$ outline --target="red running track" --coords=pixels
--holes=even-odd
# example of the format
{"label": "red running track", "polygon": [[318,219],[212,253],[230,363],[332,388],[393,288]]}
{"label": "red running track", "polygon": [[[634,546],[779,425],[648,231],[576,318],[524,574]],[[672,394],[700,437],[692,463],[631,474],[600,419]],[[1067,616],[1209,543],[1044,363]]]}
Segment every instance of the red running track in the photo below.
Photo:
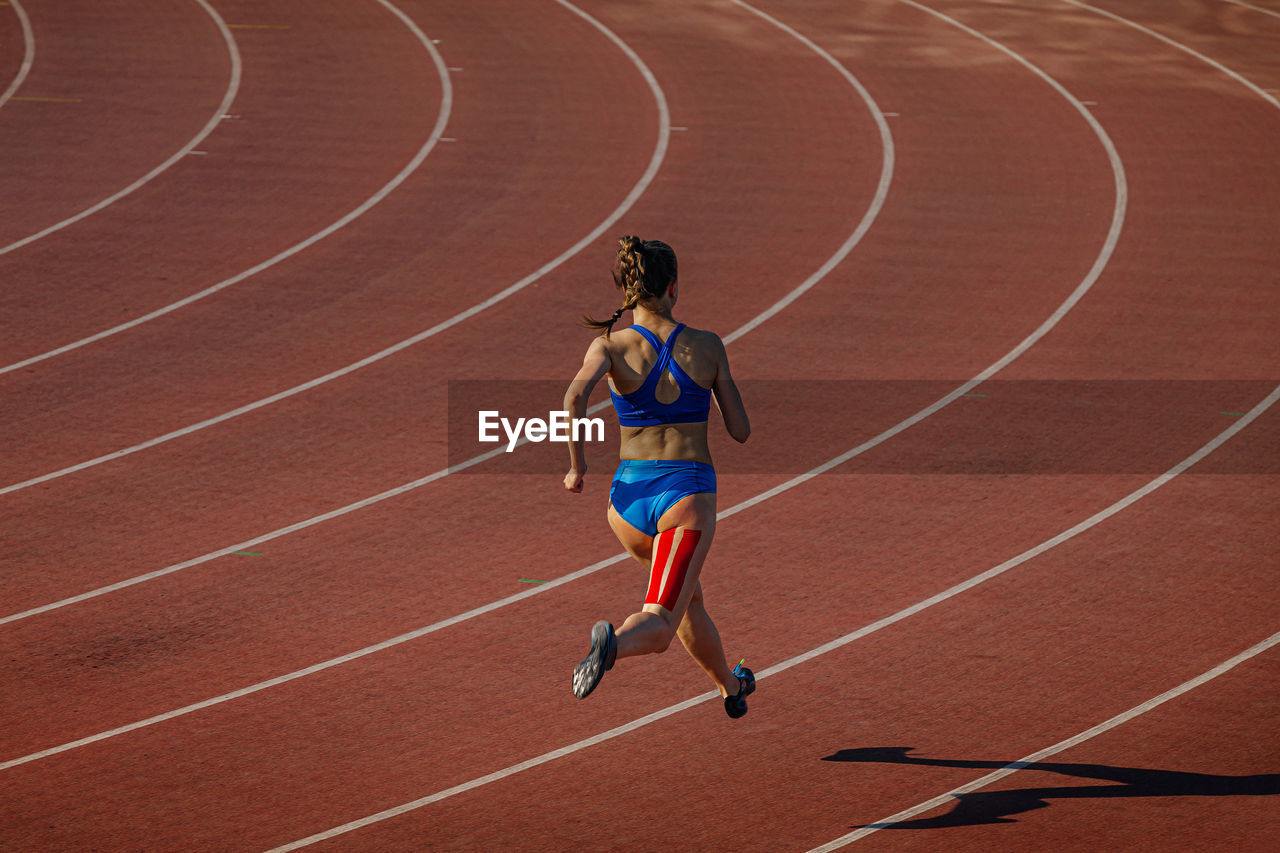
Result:
{"label": "red running track", "polygon": [[[929,4],[1024,56],[1088,105],[1119,153],[1116,164],[1072,103],[1004,52],[910,3],[763,6],[834,54],[887,115],[895,159],[888,197],[861,243],[804,296],[730,345],[757,429],[746,448],[717,448],[723,511],[880,433],[1012,351],[1082,282],[1117,225],[1120,239],[1089,293],[997,377],[1042,384],[990,383],[837,468],[724,518],[703,582],[729,651],[765,674],[747,719],[732,724],[708,701],[319,843],[340,849],[811,849],[930,799],[1137,706],[1276,634],[1277,415],[1263,410],[1196,466],[1121,509],[1117,503],[1194,453],[1266,398],[1277,374],[1274,212],[1280,108],[1199,59],[1111,18],[1072,5]],[[586,703],[571,699],[567,677],[591,620],[625,614],[644,583],[635,568],[605,569],[317,673],[263,683],[455,616],[615,555],[601,514],[609,461],[601,451],[582,497],[560,494],[554,448],[527,448],[382,502],[119,591],[2,625],[6,798],[0,816],[5,849],[269,849],[465,785],[701,695],[708,685],[681,653],[625,662]],[[448,136],[414,177],[356,224],[273,270],[103,344],[34,366],[4,388],[11,481],[162,433],[349,362],[502,289],[590,231],[634,184],[655,144],[656,106],[635,65],[563,5],[510,4],[503,26],[466,3],[402,3],[458,72]],[[446,380],[562,377],[587,339],[569,331],[575,313],[610,311],[607,237],[535,286],[379,364],[206,431],[3,497],[5,615],[200,556],[409,481],[447,465]],[[681,251],[685,315],[724,334],[756,316],[827,261],[872,206],[884,151],[869,106],[812,50],[738,4],[582,4],[651,67],[677,127],[657,177],[616,229],[665,237]],[[1279,826],[1274,648],[1145,714],[957,801],[851,843],[924,849],[1267,849]],[[199,203],[231,210],[253,191],[303,215],[355,197],[398,167],[430,121],[398,122],[394,96],[432,111],[429,76],[395,94],[376,81],[430,69],[385,8],[373,3],[298,9],[288,23],[334,51],[379,48],[347,95],[372,117],[353,126],[386,147],[350,142],[361,163],[336,176],[319,147],[295,150],[281,166],[229,149],[226,168],[255,179]],[[1274,90],[1278,20],[1237,5],[1206,1],[1107,7]],[[176,225],[156,263],[254,263],[253,241],[288,241],[292,220],[268,229],[229,217],[199,241]],[[92,218],[93,250],[117,259],[136,234],[133,216],[161,215],[180,190],[166,179]],[[279,61],[277,83],[316,64],[295,29],[236,30],[245,62]],[[38,349],[81,334],[85,292],[68,278],[66,327],[37,309],[25,325]],[[282,86],[257,92],[282,127],[337,118]],[[828,380],[851,397],[795,398],[752,380]],[[1004,571],[916,612],[912,606],[996,567]],[[1195,394],[1124,398],[1124,389],[1160,389],[1193,379]],[[142,303],[168,298],[167,287],[120,281]],[[1114,218],[1117,168],[1129,191],[1123,218]],[[811,659],[795,658],[856,632],[858,638]],[[1051,380],[1130,380],[1088,389]],[[133,275],[113,262],[98,270],[109,281]],[[272,39],[290,39],[298,54],[269,51]]]}

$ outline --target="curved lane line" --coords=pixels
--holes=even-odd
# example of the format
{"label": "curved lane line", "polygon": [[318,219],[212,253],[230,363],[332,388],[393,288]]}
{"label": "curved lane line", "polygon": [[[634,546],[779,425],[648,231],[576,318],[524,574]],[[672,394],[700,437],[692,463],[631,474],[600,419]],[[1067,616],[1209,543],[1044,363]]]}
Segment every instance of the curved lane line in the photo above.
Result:
{"label": "curved lane line", "polygon": [[7,103],[19,89],[29,74],[34,62],[35,52],[35,39],[28,15],[19,0],[10,0],[10,4],[14,11],[19,21],[23,36],[24,54],[22,62],[18,72],[4,92],[0,94],[0,107]]}
{"label": "curved lane line", "polygon": [[[760,680],[807,662],[955,596],[1011,569],[1095,526],[1165,484],[1202,459],[1259,416],[1280,398],[1280,385],[1242,418],[1197,451],[1165,473],[1077,525],[999,565],[890,616],[763,670],[755,676]],[[718,691],[711,690],[596,735],[433,794],[272,849],[269,853],[284,853],[347,833],[509,777],[618,737],[708,701],[721,698]]]}
{"label": "curved lane line", "polygon": [[732,0],[736,5],[766,21],[799,41],[837,71],[857,92],[867,105],[878,129],[882,145],[882,169],[872,204],[855,230],[840,248],[819,269],[781,300],[723,338],[724,343],[729,344],[751,331],[786,308],[839,265],[866,234],[877,217],[886,199],[894,167],[895,152],[890,131],[882,112],[864,86],[837,60],[813,41],[778,19],[740,0]]}
{"label": "curved lane line", "polygon": [[[205,0],[196,0],[217,26],[226,44],[231,65],[228,85],[222,100],[213,115],[200,132],[172,156],[126,187],[92,206],[72,216],[33,234],[0,248],[0,256],[14,251],[93,215],[137,190],[157,177],[187,155],[215,129],[229,110],[238,92],[242,74],[242,63],[237,44],[232,33],[216,10]],[[83,344],[77,343],[16,364],[0,368],[0,373],[8,372]],[[15,0],[11,0],[16,10],[21,8]]]}
{"label": "curved lane line", "polygon": [[1061,0],[1061,2],[1092,12],[1128,26],[1179,50],[1207,64],[1241,84],[1280,110],[1280,101],[1269,92],[1261,88],[1235,71],[1199,52],[1142,25],[1103,9],[1088,5],[1077,0]]}
{"label": "curved lane line", "polygon": [[[421,332],[351,364],[285,390],[221,414],[117,451],[1,488],[0,496],[115,460],[222,423],[312,389],[361,369],[428,339],[497,304],[548,274],[587,248],[631,209],[655,179],[669,147],[670,131],[670,114],[664,93],[651,71],[631,48],[592,19],[587,19],[610,39],[635,65],[647,83],[656,103],[659,115],[658,140],[646,170],[621,203],[588,234],[558,256],[523,278],[479,303]],[[582,15],[577,9],[565,3],[560,3],[572,12]]]}
{"label": "curved lane line", "polygon": [[[335,222],[315,234],[251,268],[191,295],[136,318],[76,341],[0,368],[0,374],[11,372],[68,352],[133,328],[196,302],[261,272],[303,251],[354,221],[387,197],[418,168],[438,142],[449,117],[452,103],[452,88],[447,67],[433,44],[410,18],[388,0],[376,0],[403,22],[428,51],[440,76],[443,93],[437,121],[427,140],[404,168],[362,204]],[[170,159],[139,181],[112,197],[68,220],[0,250],[0,255],[91,214],[138,188],[192,150],[217,124],[228,107],[235,92],[230,88],[218,113],[203,132]],[[206,0],[197,0],[217,21],[229,39],[229,29]],[[237,87],[239,82],[239,56],[236,52],[232,76]]]}
{"label": "curved lane line", "polygon": [[1091,739],[1131,720],[1220,676],[1245,661],[1280,644],[1280,633],[1276,633],[1215,667],[1157,696],[1065,740],[1027,756],[962,786],[812,849],[809,853],[829,853],[884,828],[890,828],[897,824],[951,802],[958,796],[981,789],[1022,769],[1035,769],[1032,765]]}
{"label": "curved lane line", "polygon": [[[0,618],[1,625],[71,605],[183,570],[319,524],[397,496],[501,455],[505,450],[500,447],[494,450],[477,456],[463,462],[347,505],[222,549],[164,568],[130,578],[74,596]],[[808,289],[835,266],[834,259],[844,257],[870,228],[882,209],[891,179],[894,157],[894,152],[891,134],[878,106],[863,86],[857,81],[832,57],[813,42],[805,39],[793,30],[784,26],[784,30],[795,36],[845,76],[865,102],[878,127],[883,150],[881,172],[876,194],[853,234],[818,271],[780,301],[737,330],[726,336],[725,341],[734,340],[770,316],[776,315],[779,305],[788,304],[800,293]],[[651,87],[660,110],[662,133],[649,170],[624,203],[629,207],[636,200],[656,171],[665,150],[670,127],[665,98],[655,78],[635,53],[603,25],[561,0],[556,1],[582,16],[612,39],[632,60],[641,70]],[[496,603],[455,618],[459,621],[518,600],[535,591],[552,587],[571,579],[584,576],[616,562],[620,558],[611,558],[579,572]],[[579,251],[626,211],[622,208],[570,251]],[[59,476],[65,472],[54,472],[53,474],[1,489],[2,494]],[[422,635],[415,632],[388,642],[394,645]],[[130,448],[112,455],[113,459],[136,450]],[[602,401],[589,411],[598,411],[609,403]],[[425,629],[423,633],[446,626],[445,622]],[[528,278],[510,288],[522,287],[533,279]],[[342,369],[349,372],[371,360]],[[777,25],[776,20],[756,10],[751,9]],[[465,318],[459,315],[447,322],[451,324]],[[406,347],[409,342],[402,342],[391,349]],[[421,340],[428,333],[424,333],[409,341]],[[355,654],[356,658],[370,652],[366,650]],[[388,646],[380,645],[369,649],[375,651]],[[266,405],[266,401],[259,401],[251,406]],[[540,275],[547,271],[545,267],[533,275]],[[97,459],[83,465],[97,464]],[[524,444],[527,440],[522,438],[517,444]],[[472,312],[483,310],[478,305]],[[312,381],[317,384],[326,377]],[[202,427],[199,423],[189,430]],[[160,437],[165,440],[176,435]],[[557,262],[568,258],[565,254]],[[492,298],[495,300],[507,291]],[[294,393],[296,389],[292,390],[283,394]]]}

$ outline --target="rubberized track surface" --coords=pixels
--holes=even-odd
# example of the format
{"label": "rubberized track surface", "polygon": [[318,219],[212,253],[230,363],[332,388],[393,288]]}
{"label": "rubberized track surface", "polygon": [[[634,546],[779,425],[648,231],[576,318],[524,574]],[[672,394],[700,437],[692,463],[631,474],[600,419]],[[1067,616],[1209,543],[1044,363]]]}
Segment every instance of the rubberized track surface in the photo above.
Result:
{"label": "rubberized track surface", "polygon": [[[24,0],[0,6],[0,392],[0,776],[0,850],[559,849],[1272,849],[1280,827],[1280,414],[1280,100],[1280,4],[1223,0],[763,2],[337,0],[102,4]],[[448,383],[454,380],[567,380],[589,338],[572,321],[616,307],[603,271],[622,232],[668,240],[681,255],[681,319],[725,336],[755,429],[744,448],[716,438],[722,520],[702,584],[728,650],[762,676],[747,718],[730,722],[683,651],[623,662],[584,703],[568,687],[592,621],[628,614],[644,591],[603,521],[610,447],[594,448],[584,496],[560,491],[560,447],[538,444],[450,471]]]}

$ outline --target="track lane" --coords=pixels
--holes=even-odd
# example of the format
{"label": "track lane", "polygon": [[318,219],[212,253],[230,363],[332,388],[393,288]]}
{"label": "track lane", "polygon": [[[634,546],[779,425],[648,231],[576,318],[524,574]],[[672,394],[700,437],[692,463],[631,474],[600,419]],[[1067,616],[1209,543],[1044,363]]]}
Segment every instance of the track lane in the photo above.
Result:
{"label": "track lane", "polygon": [[[825,74],[829,74],[829,70],[820,70],[820,73]],[[849,97],[846,92],[846,97]],[[819,67],[820,69],[820,64]]]}
{"label": "track lane", "polygon": [[[1269,651],[1280,642],[1280,634],[1274,634],[1215,667],[1093,727],[1001,767],[1001,761],[936,759],[892,753],[862,758],[858,751],[838,753],[828,759],[880,760],[973,768],[994,768],[992,772],[930,800],[813,849],[810,853],[829,853],[884,829],[935,829],[1019,821],[1011,816],[1061,803],[1069,808],[1043,816],[1055,825],[1046,833],[1043,819],[1016,834],[1042,845],[1080,839],[1082,816],[1069,814],[1074,800],[1096,803],[1087,819],[1094,838],[1105,833],[1110,849],[1125,849],[1152,842],[1181,846],[1199,835],[1209,844],[1230,844],[1234,850],[1264,845],[1269,829],[1249,831],[1267,798],[1280,793],[1280,775],[1255,770],[1270,767],[1265,756],[1255,755],[1259,736],[1275,724],[1276,706],[1258,700],[1267,694],[1268,671],[1246,666],[1249,677],[1208,684],[1261,655],[1265,668]],[[1088,759],[1102,755],[1114,763],[1118,754],[1142,754],[1150,761],[1153,744],[1161,761],[1170,761],[1170,742],[1183,741],[1177,755],[1199,769],[1194,771],[1121,765]],[[1158,823],[1141,809],[1161,797],[1180,797],[1175,815],[1162,814]],[[1014,833],[989,831],[964,839],[971,850],[996,841],[1015,842]],[[1206,716],[1230,719],[1225,738],[1218,729],[1207,739],[1199,724]],[[1222,701],[1225,690],[1235,694],[1238,702]],[[1175,718],[1174,731],[1167,731],[1167,717]],[[1239,815],[1223,826],[1224,813]],[[898,842],[893,849],[922,845]],[[1075,749],[1097,737],[1103,742]],[[1192,751],[1185,748],[1188,741],[1200,741]],[[1253,712],[1244,717],[1238,713],[1243,706]],[[1174,702],[1174,713],[1161,706]],[[1123,801],[1138,798],[1132,807]]]}
{"label": "track lane", "polygon": [[[637,810],[639,814],[650,814],[657,813],[680,814],[680,807],[674,803],[680,797],[676,797],[669,803],[662,805],[658,805],[652,810],[642,808]],[[560,814],[560,819],[555,828],[548,828],[547,832],[552,833],[561,832],[561,834],[550,836],[556,838],[562,843],[569,843],[569,839],[573,837],[564,835],[563,831],[565,827],[571,825],[571,822],[566,822],[564,814]],[[504,814],[510,814],[510,802],[522,802],[526,799],[519,793],[513,795],[509,790],[502,798],[507,805]],[[1176,520],[1170,527],[1163,531],[1156,541],[1163,543],[1167,541],[1173,530],[1181,530]],[[645,745],[640,748],[651,753],[654,740],[661,742],[670,742],[670,740],[665,740],[660,733],[651,739],[646,738]],[[1198,499],[1192,499],[1184,509],[1189,511],[1193,514],[1193,518],[1199,513],[1200,505]],[[475,830],[473,834],[467,837],[470,843],[478,843],[483,844],[484,830]],[[523,820],[530,812],[526,810],[522,810],[516,819],[521,823],[524,832],[528,832],[529,826],[538,824],[534,823],[524,823]],[[468,823],[464,824],[458,828],[464,832],[471,830],[480,825],[474,819],[474,814],[473,819]],[[1226,518],[1238,517],[1244,513],[1238,512],[1234,512],[1229,509],[1222,512]],[[730,756],[721,753],[717,757],[722,763],[718,766],[723,766],[723,762],[731,762]],[[1196,602],[1196,596],[1192,595],[1189,602],[1184,601],[1183,607],[1194,607]],[[570,802],[576,802],[573,793],[567,793],[561,799]],[[582,772],[581,768],[578,768],[576,778],[589,778],[591,774]],[[1265,507],[1268,502],[1264,494],[1259,500],[1260,507]],[[1211,369],[1215,363],[1210,359],[1206,359],[1206,370]],[[1274,424],[1273,422],[1270,441],[1270,446],[1274,446]],[[1131,620],[1127,623],[1120,624],[1143,624],[1142,620]],[[1228,602],[1238,604],[1242,603],[1237,599],[1228,598]],[[694,778],[705,779],[706,775],[691,774]],[[787,731],[795,731],[795,726],[799,723],[792,723]],[[776,809],[776,791],[770,791],[774,797],[773,804]],[[1199,349],[1198,354],[1203,357],[1207,354],[1204,349]],[[1181,623],[1175,618],[1172,622],[1175,628]],[[691,792],[686,791],[684,792],[688,797],[696,796]],[[1231,366],[1229,364],[1217,364],[1219,368]],[[1245,554],[1251,553],[1250,548],[1246,547],[1243,552]],[[704,815],[698,815],[700,821],[705,822]],[[489,826],[493,825],[494,818],[491,815]],[[1255,344],[1259,342],[1259,338],[1255,338],[1251,341]],[[1141,589],[1137,591],[1140,596],[1146,591]],[[1209,481],[1220,480],[1218,477],[1209,478]],[[1261,529],[1255,526],[1252,531],[1256,532]],[[437,822],[433,825],[438,829],[441,825]],[[537,809],[539,813],[544,812],[546,809]],[[725,797],[726,801],[731,801],[732,797]],[[1254,548],[1258,547],[1255,536]],[[566,772],[571,774],[575,772],[573,769]],[[1227,346],[1226,350],[1229,354],[1231,348]],[[1259,578],[1256,582],[1266,583]],[[541,819],[541,813],[534,820]],[[1221,351],[1221,349],[1214,347],[1215,351]],[[417,829],[421,830],[421,824],[419,824]],[[699,797],[700,800],[705,800],[705,797]],[[1123,532],[1120,537],[1123,542]],[[1274,607],[1274,601],[1269,604]],[[444,833],[448,833],[448,828],[446,828]],[[1187,520],[1183,518],[1184,525]],[[714,835],[714,830],[709,834]],[[1256,508],[1253,514],[1257,514]],[[1264,601],[1263,606],[1268,605]],[[627,763],[625,759],[621,763]],[[438,812],[434,815],[438,818]],[[545,783],[542,789],[545,790]],[[1247,580],[1242,582],[1247,584]],[[664,808],[667,810],[663,813]],[[577,840],[585,840],[580,838]],[[385,837],[383,841],[385,844]]]}
{"label": "track lane", "polygon": [[[137,325],[143,317],[161,316],[197,298],[192,280],[211,285],[198,292],[206,296],[261,268],[291,257],[350,221],[389,192],[425,156],[447,114],[448,76],[430,44],[395,17],[394,6],[370,4],[297,5],[274,12],[288,23],[271,30],[253,30],[245,79],[233,114],[227,114],[213,140],[139,193],[114,204],[109,215],[89,218],[61,236],[0,260],[12,287],[5,292],[5,306],[25,321],[5,340],[3,382],[13,390],[16,411],[50,411],[67,395],[66,377],[74,370],[74,387],[92,389],[112,379],[111,369],[147,376],[148,370],[91,354],[58,364],[55,373],[30,366]],[[58,282],[67,302],[55,304],[46,297],[51,282]],[[396,57],[394,67],[378,60]],[[379,26],[361,22],[376,16]],[[329,29],[346,34],[334,40]]]}
{"label": "track lane", "polygon": [[[1171,536],[1202,528],[1201,495],[1191,476],[1132,509],[1169,515],[1168,524],[1121,517],[985,586],[981,594],[962,597],[802,666],[762,680],[745,730],[727,731],[715,700],[549,764],[354,832],[330,846],[405,849],[417,840],[465,839],[464,846],[484,847],[505,841],[524,849],[542,849],[515,839],[540,839],[550,847],[590,845],[599,825],[573,820],[577,806],[610,768],[640,765],[659,748],[680,753],[685,770],[654,786],[629,775],[619,785],[606,836],[612,844],[642,848],[675,831],[697,847],[734,829],[748,849],[806,849],[976,776],[972,769],[910,766],[891,759],[823,762],[845,750],[913,747],[923,756],[985,758],[995,751],[1015,758],[1081,730],[1203,671],[1266,635],[1278,601],[1249,594],[1268,574],[1256,562],[1239,572],[1214,571],[1204,564],[1256,554],[1261,526],[1224,551],[1209,538],[1188,550],[1186,563],[1163,546]],[[940,842],[966,849],[1027,843],[1042,812],[1018,818],[1027,826],[1015,836],[1004,824],[940,837],[934,832],[877,834],[859,846],[918,843],[933,849]],[[847,610],[813,601],[783,605],[798,633],[804,620],[844,618]],[[1275,478],[1267,491],[1228,501],[1223,510],[1258,517],[1274,494]],[[655,692],[650,683],[597,714],[612,721],[633,719],[627,705]],[[474,771],[472,778],[538,752],[523,745]],[[1266,773],[1252,742],[1226,760]],[[757,775],[726,773],[749,755],[771,783],[761,787]],[[1265,849],[1266,827],[1241,833],[1252,842],[1243,849]],[[1096,817],[1083,809],[1072,823],[1077,838]],[[1187,837],[1211,844],[1213,823]],[[666,826],[653,825],[652,814],[671,816]],[[1126,560],[1121,576],[1114,571],[1116,558]],[[1182,509],[1168,513],[1171,494]],[[420,793],[446,789],[440,781]]]}
{"label": "track lane", "polygon": [[[512,53],[510,33],[490,32],[491,44],[470,48],[477,67],[468,85],[488,87],[488,103],[455,116],[456,132],[466,134],[462,144],[450,145],[449,162],[432,176],[435,183],[400,191],[401,199],[392,198],[349,240],[311,250],[316,260],[304,260],[258,284],[252,294],[223,294],[219,304],[192,316],[197,323],[210,325],[199,342],[181,325],[130,348],[128,357],[149,365],[144,373],[112,362],[108,385],[89,403],[80,380],[69,389],[37,389],[50,399],[38,418],[71,420],[85,404],[102,408],[138,437],[154,435],[150,414],[163,426],[183,426],[193,414],[217,415],[228,400],[250,403],[266,388],[315,377],[316,364],[296,344],[301,338],[337,369],[380,343],[402,345],[405,331],[421,331],[424,320],[457,321],[455,312],[476,307],[472,279],[510,281],[554,260],[565,244],[563,233],[588,233],[618,209],[618,203],[645,173],[653,148],[653,138],[638,133],[607,150],[586,151],[584,140],[589,126],[600,124],[584,112],[610,91],[633,93],[637,83],[619,71],[593,80],[587,74],[567,86],[554,80],[565,68],[582,67],[617,53],[595,33],[590,53],[561,58],[540,47]],[[529,220],[528,209],[546,204],[522,178],[536,170],[558,175],[562,219]],[[109,423],[98,423],[93,431],[61,430],[67,461],[79,458],[93,442],[114,450],[121,442]],[[161,371],[153,365],[155,348],[174,349],[181,334],[186,348],[206,346],[220,354],[217,360],[192,358]],[[491,245],[494,229],[504,232],[506,252],[466,258],[457,253],[458,245]],[[318,303],[304,318],[290,319],[304,295],[298,277],[309,285]],[[510,161],[511,139],[538,144],[524,163]],[[426,235],[402,235],[405,221],[431,223]],[[536,65],[538,73],[510,78],[521,58]],[[487,72],[485,50],[505,50],[504,58]],[[225,350],[227,335],[248,336],[244,348]],[[573,94],[552,104],[546,100],[556,92]],[[455,50],[468,51],[466,40],[453,39]],[[38,425],[27,421],[21,428],[39,435]],[[633,98],[642,110],[643,82]],[[371,279],[352,293],[352,280]],[[278,295],[259,289],[284,285]],[[228,315],[239,313],[251,318],[231,320]]]}
{"label": "track lane", "polygon": [[[108,15],[90,3],[34,3],[30,21],[23,4],[12,5],[22,31],[16,55],[24,55],[22,67],[0,100],[0,144],[7,153],[0,185],[8,204],[0,218],[0,255],[6,254],[103,206],[135,188],[173,163],[175,156],[211,130],[236,94],[239,61],[234,40],[211,5],[189,2],[158,10],[138,4],[119,4]],[[40,60],[34,63],[35,32],[39,30]]]}
{"label": "track lane", "polygon": [[[440,419],[429,420],[429,413],[440,408],[444,383],[423,384],[423,378],[438,374],[441,357],[459,365],[455,378],[492,376],[484,366],[502,356],[502,342],[527,333],[526,311],[532,307],[563,322],[600,296],[610,298],[607,286],[590,296],[564,288],[521,295],[510,309],[469,321],[467,327],[447,331],[421,350],[406,353],[314,394],[222,428],[208,438],[200,465],[229,488],[230,515],[216,519],[192,518],[198,524],[211,523],[209,543],[225,544],[227,519],[239,517],[247,533],[263,530],[263,515],[246,505],[243,479],[235,472],[246,469],[225,454],[245,454],[243,464],[256,469],[268,457],[283,477],[283,466],[291,464],[298,475],[334,484],[332,494],[312,489],[302,508],[329,509],[345,497],[362,497],[403,477],[402,471],[434,470],[444,465],[439,431],[422,438],[422,431],[440,429]],[[879,150],[849,166],[833,165],[858,191],[854,199],[811,214],[813,240],[822,239],[827,253],[850,233],[874,192],[880,171]],[[139,482],[138,497],[150,501],[176,487],[207,508],[210,500],[188,458],[178,444],[173,451],[158,449],[137,462],[164,477],[144,476]],[[700,170],[710,180],[729,175],[707,170],[705,163],[721,157],[734,134],[730,127],[703,123],[698,137],[681,137],[696,142],[697,161],[683,160],[681,170]],[[854,132],[876,132],[858,97],[798,44],[788,56],[802,56],[824,83],[822,91],[860,113],[852,120]],[[701,298],[692,287],[690,301],[711,297],[733,304],[732,312],[757,311],[791,283],[777,280],[743,298],[708,286]],[[782,184],[767,184],[759,201],[776,209],[779,222],[791,221],[798,211],[811,203],[811,194],[789,190]],[[38,518],[44,513],[34,508],[56,499],[66,512],[74,510],[64,492],[47,495],[31,490],[7,498],[13,517]],[[724,239],[706,233],[701,211],[692,211],[672,226],[700,243],[724,246]],[[730,149],[763,168],[785,169],[771,150],[747,140]],[[599,281],[598,259],[582,257],[565,268],[563,281]],[[521,368],[547,376],[571,354],[536,351]],[[285,505],[266,495],[268,518],[292,521],[304,515],[297,504]],[[721,197],[701,196],[726,210],[741,202],[737,186],[723,181]],[[755,116],[761,108],[756,97],[746,93],[734,100],[735,115]],[[87,471],[80,483],[67,481],[88,500],[104,486]],[[324,449],[309,452],[296,445],[298,429],[313,433]],[[656,202],[664,211],[678,207],[680,194],[665,190]],[[747,213],[737,212],[720,227],[731,233]],[[173,542],[173,557],[190,556],[190,543]],[[407,408],[406,388],[413,388],[414,408]],[[790,137],[803,146],[803,127]],[[767,106],[790,116],[780,101]],[[108,535],[137,535],[118,528]],[[179,504],[171,490],[167,506]],[[376,420],[361,413],[381,412]],[[724,48],[710,62],[728,55]],[[129,496],[117,492],[123,506]],[[466,360],[456,356],[471,349]]]}
{"label": "track lane", "polygon": [[[423,331],[357,361],[300,384],[204,420],[99,457],[0,488],[1,495],[66,476],[167,442],[222,423],[333,381],[396,354],[460,323],[497,304],[549,274],[595,241],[633,206],[655,178],[667,151],[670,133],[669,113],[664,96],[649,70],[628,46],[604,27],[601,32],[619,47],[637,67],[651,89],[659,115],[658,139],[646,171],[620,204],[587,235],[553,259],[506,288]],[[596,26],[596,22],[568,3],[560,4]],[[870,214],[864,221],[868,224],[875,217]],[[881,192],[885,189],[886,179],[882,179]]]}

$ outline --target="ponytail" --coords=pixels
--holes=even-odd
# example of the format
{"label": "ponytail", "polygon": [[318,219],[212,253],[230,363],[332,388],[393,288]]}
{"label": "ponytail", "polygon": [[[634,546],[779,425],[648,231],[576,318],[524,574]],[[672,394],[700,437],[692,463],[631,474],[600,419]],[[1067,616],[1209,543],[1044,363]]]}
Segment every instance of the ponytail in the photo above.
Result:
{"label": "ponytail", "polygon": [[620,239],[614,275],[615,284],[624,291],[624,302],[608,320],[596,320],[584,315],[582,325],[602,330],[606,339],[610,334],[613,326],[626,311],[630,310],[643,299],[661,297],[671,282],[676,279],[676,260],[674,252],[668,245],[660,241],[644,241],[634,235],[627,235]]}

